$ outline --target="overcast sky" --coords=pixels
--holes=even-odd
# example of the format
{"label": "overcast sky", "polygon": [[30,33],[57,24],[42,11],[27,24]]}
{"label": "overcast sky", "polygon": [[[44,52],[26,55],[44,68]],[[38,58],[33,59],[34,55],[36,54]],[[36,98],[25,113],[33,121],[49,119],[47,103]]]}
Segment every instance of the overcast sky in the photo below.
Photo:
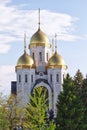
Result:
{"label": "overcast sky", "polygon": [[26,38],[27,46],[27,52],[29,53],[28,47],[31,36],[37,31],[38,25],[38,8],[42,9],[41,10],[41,21],[40,19],[41,25],[41,29],[46,33],[49,38],[50,42],[51,42],[54,37],[55,33],[57,34],[57,39],[58,53],[64,58],[66,65],[67,63],[68,68],[67,72],[69,72],[71,76],[74,76],[77,70],[80,69],[84,76],[87,74],[87,22],[87,0],[42,0],[44,1],[38,0],[0,0],[0,91],[1,91],[5,94],[10,94],[11,82],[12,80],[16,80],[15,67],[17,63],[18,58],[23,54],[24,40],[24,32],[26,32],[26,34],[27,40]]}

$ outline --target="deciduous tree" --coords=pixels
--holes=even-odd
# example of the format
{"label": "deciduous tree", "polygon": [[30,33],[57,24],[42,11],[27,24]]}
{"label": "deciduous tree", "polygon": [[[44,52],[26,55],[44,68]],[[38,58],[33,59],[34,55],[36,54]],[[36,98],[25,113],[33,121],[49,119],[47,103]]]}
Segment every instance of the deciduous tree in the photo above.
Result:
{"label": "deciduous tree", "polygon": [[6,102],[6,96],[4,96],[2,95],[4,94],[0,93],[0,130],[8,130],[9,122],[7,118],[7,111],[8,113]]}
{"label": "deciduous tree", "polygon": [[11,94],[8,100],[7,99],[8,112],[7,116],[9,121],[9,129],[12,130],[13,130],[14,127],[18,125],[16,124],[21,124],[22,118],[22,113],[23,115],[22,111],[24,110],[20,109],[22,108],[18,106],[18,102],[16,98],[16,95],[12,94],[12,96]]}

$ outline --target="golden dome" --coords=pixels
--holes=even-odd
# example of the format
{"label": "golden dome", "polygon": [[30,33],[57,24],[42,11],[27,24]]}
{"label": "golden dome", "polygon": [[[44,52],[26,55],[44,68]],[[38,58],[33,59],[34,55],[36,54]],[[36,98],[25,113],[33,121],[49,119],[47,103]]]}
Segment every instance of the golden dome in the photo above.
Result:
{"label": "golden dome", "polygon": [[29,48],[39,46],[46,46],[50,48],[50,43],[48,38],[44,32],[42,32],[40,28],[39,28],[37,32],[35,33],[34,34],[31,38]]}
{"label": "golden dome", "polygon": [[25,52],[22,56],[18,59],[16,69],[26,68],[30,68],[34,67],[34,61],[32,57]]}
{"label": "golden dome", "polygon": [[50,59],[49,59],[47,67],[50,68],[63,68],[67,69],[67,67],[62,57],[63,56],[60,56],[56,51]]}

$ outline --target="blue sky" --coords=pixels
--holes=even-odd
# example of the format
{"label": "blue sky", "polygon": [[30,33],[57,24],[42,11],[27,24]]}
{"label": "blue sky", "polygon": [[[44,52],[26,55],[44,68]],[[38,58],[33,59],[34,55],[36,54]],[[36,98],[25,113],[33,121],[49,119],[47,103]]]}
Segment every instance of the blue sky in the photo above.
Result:
{"label": "blue sky", "polygon": [[[11,80],[15,80],[16,79],[15,68],[18,58],[23,54],[24,38],[24,32],[26,32],[27,40],[26,38],[27,46],[28,46],[31,36],[37,31],[38,25],[38,8],[42,9],[41,10],[41,28],[48,36],[51,42],[54,37],[55,33],[57,34],[57,40],[58,52],[64,59],[68,67],[67,73],[68,71],[72,77],[73,76],[74,76],[77,70],[80,69],[84,76],[87,74],[87,58],[86,60],[87,54],[87,18],[86,14],[87,10],[87,0],[43,0],[45,1],[37,0],[0,0],[0,62],[0,91],[1,91],[5,94],[6,94],[10,93],[10,88]],[[27,47],[27,51],[29,54],[29,51]]]}

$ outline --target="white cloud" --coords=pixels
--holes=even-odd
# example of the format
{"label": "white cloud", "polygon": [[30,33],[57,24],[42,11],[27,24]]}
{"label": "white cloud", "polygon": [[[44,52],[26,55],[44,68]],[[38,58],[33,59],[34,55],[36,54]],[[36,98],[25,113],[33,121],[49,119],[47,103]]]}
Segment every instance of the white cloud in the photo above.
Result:
{"label": "white cloud", "polygon": [[0,53],[5,54],[3,53],[7,53],[10,48],[10,45],[7,45],[3,43],[4,44],[0,44]]}
{"label": "white cloud", "polygon": [[[11,2],[11,0],[4,0],[4,1],[0,3],[0,36],[0,42],[1,40],[4,41],[0,44],[5,44],[0,46],[0,53],[1,53],[9,51],[10,47],[10,43],[14,41],[23,40],[24,31],[26,31],[28,38],[35,32],[38,26],[37,24],[38,22],[38,10],[23,10],[18,8],[18,6],[7,5],[8,2]],[[72,41],[72,39],[75,40],[73,36],[68,36],[74,29],[73,23],[78,19],[75,17],[73,17],[67,14],[64,14],[53,12],[46,10],[41,10],[41,27],[43,31],[47,33],[47,35],[51,36],[53,37],[55,33],[59,34],[60,33],[62,34],[67,33],[67,40],[70,40]],[[4,50],[1,49],[4,46]],[[63,40],[66,40],[64,37],[63,38]],[[2,38],[4,39],[6,40],[2,40]],[[21,6],[20,4],[19,8]],[[9,41],[9,44],[6,44],[8,43]],[[2,34],[4,35],[1,35]]]}
{"label": "white cloud", "polygon": [[3,65],[1,66],[0,67],[0,92],[1,92],[5,93],[3,94],[6,95],[10,94],[11,86],[11,81],[14,81],[15,79],[15,73],[13,72],[15,72],[14,68],[16,67],[8,65],[6,66],[7,65]]}
{"label": "white cloud", "polygon": [[49,34],[49,30],[51,34],[52,34],[56,32],[57,33],[65,33],[72,32],[73,28],[74,30],[73,25],[74,21],[78,19],[74,17],[69,16],[71,15],[59,13],[47,11],[45,10],[43,10],[41,14],[42,14],[42,23],[44,21],[45,26],[47,26],[48,30],[47,28]]}
{"label": "white cloud", "polygon": [[3,4],[9,3],[13,0],[2,0],[4,1],[0,0],[0,3]]}
{"label": "white cloud", "polygon": [[6,53],[10,50],[11,46],[9,43],[13,43],[11,42],[18,40],[14,37],[9,35],[4,33],[5,34],[0,34],[0,53],[4,54],[5,53]]}
{"label": "white cloud", "polygon": [[61,33],[63,34],[58,34],[57,36],[58,40],[63,41],[73,41],[71,42],[78,40],[78,39],[82,39],[82,37],[74,35],[66,34],[65,34]]}
{"label": "white cloud", "polygon": [[87,34],[84,34],[80,37],[83,37],[81,38],[85,40],[86,39],[87,41]]}

